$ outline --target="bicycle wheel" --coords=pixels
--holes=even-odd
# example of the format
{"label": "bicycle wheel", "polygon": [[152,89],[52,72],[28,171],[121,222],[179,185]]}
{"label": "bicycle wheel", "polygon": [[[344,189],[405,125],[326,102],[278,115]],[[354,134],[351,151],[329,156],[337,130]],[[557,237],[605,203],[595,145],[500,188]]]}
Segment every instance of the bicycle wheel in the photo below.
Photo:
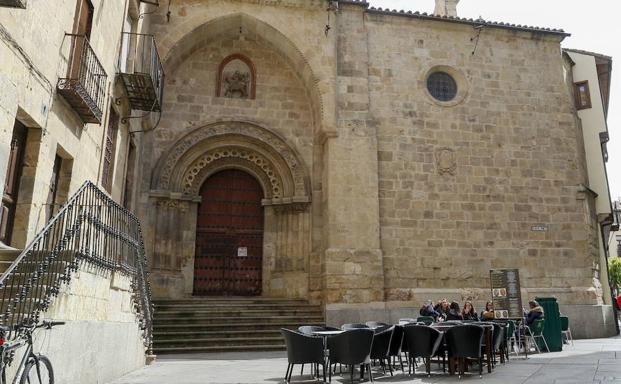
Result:
{"label": "bicycle wheel", "polygon": [[41,355],[38,356],[39,366],[39,370],[37,370],[36,363],[34,359],[30,359],[27,363],[23,374],[20,383],[23,384],[54,384],[54,376],[51,361],[45,356]]}

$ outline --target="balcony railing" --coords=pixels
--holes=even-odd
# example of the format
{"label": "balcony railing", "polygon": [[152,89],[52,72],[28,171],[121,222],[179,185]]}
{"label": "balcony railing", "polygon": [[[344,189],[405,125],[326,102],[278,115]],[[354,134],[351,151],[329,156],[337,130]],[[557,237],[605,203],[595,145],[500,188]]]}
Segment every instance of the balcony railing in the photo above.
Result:
{"label": "balcony railing", "polygon": [[0,0],[0,7],[4,7],[21,8],[26,8],[27,2],[26,0]]}
{"label": "balcony railing", "polygon": [[104,69],[92,48],[86,36],[82,35],[66,34],[70,39],[70,50],[67,56],[67,76],[59,79],[57,87],[58,91],[78,114],[84,123],[94,123],[101,124],[103,112],[106,89],[106,82],[107,76]]}
{"label": "balcony railing", "polygon": [[124,85],[131,108],[144,111],[161,111],[164,81],[164,71],[153,35],[123,32],[123,50],[121,55],[120,76]]}

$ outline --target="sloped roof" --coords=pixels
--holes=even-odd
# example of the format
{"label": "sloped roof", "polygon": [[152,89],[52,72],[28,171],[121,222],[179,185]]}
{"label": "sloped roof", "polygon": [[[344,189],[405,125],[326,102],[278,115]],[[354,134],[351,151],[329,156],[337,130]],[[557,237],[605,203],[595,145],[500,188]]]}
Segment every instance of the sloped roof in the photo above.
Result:
{"label": "sloped roof", "polygon": [[443,16],[424,12],[400,10],[392,9],[394,10],[371,7],[367,0],[337,0],[342,4],[354,4],[364,6],[369,13],[408,17],[414,18],[466,24],[481,27],[485,27],[505,29],[520,31],[559,35],[563,37],[571,36],[570,34],[561,29],[548,28],[501,22],[489,21],[482,19],[463,18],[450,16]]}

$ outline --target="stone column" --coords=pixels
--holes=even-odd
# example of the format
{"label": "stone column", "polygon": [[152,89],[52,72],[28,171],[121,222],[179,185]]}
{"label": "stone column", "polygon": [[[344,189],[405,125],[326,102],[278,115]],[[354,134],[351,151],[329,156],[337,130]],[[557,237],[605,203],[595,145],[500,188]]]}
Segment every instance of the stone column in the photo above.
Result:
{"label": "stone column", "polygon": [[384,298],[383,263],[379,237],[378,167],[376,130],[369,111],[367,32],[365,26],[365,4],[341,4],[338,15],[337,80],[337,136],[328,138],[324,145],[324,213],[325,265],[324,298],[326,302],[326,321],[331,324],[361,320],[368,317],[383,318]]}

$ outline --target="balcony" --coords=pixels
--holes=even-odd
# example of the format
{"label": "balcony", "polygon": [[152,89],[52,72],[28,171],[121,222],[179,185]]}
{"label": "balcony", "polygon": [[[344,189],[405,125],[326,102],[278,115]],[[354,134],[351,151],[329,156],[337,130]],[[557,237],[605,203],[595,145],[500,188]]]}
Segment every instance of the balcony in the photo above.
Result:
{"label": "balcony", "polygon": [[164,71],[153,35],[123,32],[123,49],[121,55],[121,62],[119,74],[126,92],[130,105],[132,109],[152,112],[155,111],[161,111],[163,92]]}
{"label": "balcony", "polygon": [[0,0],[0,7],[22,8],[25,9],[26,7],[27,0]]}
{"label": "balcony", "polygon": [[106,82],[107,76],[104,69],[89,43],[85,35],[66,34],[70,39],[70,45],[67,64],[68,64],[67,77],[63,78],[59,78],[57,86],[58,93],[64,98],[77,113],[84,123],[92,123],[101,124],[103,112],[106,89]]}

